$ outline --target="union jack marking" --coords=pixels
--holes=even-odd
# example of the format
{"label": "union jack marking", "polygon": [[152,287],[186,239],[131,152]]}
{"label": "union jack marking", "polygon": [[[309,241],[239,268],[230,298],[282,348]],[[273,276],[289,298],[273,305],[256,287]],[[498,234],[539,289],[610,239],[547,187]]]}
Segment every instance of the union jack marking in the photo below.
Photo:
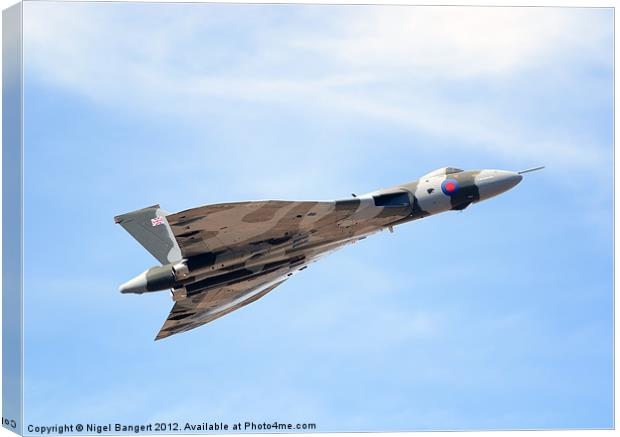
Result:
{"label": "union jack marking", "polygon": [[162,217],[157,217],[152,219],[151,218],[151,223],[153,227],[156,226],[160,225],[164,223],[164,218]]}

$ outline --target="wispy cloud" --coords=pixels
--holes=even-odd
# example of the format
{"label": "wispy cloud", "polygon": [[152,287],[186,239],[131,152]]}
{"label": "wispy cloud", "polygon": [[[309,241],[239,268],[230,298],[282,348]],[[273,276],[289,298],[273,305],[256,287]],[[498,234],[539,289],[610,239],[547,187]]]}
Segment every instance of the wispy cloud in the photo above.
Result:
{"label": "wispy cloud", "polygon": [[366,7],[355,10],[334,34],[303,36],[292,43],[310,50],[325,53],[348,65],[393,74],[409,74],[416,78],[442,78],[481,77],[496,78],[522,73],[530,69],[573,58],[573,50],[588,46],[588,61],[605,64],[610,63],[609,52],[601,49],[601,44],[609,35],[609,29],[604,26],[607,16],[592,14],[591,20],[584,21],[581,12],[553,8],[438,7]]}
{"label": "wispy cloud", "polygon": [[[582,76],[574,64],[589,65],[591,69],[611,70],[609,15],[598,11],[544,8],[329,7],[330,15],[313,6],[265,6],[250,19],[248,13],[257,12],[256,7],[203,5],[199,14],[183,13],[185,5],[170,5],[138,15],[131,5],[98,5],[87,8],[77,3],[54,9],[44,3],[27,5],[26,59],[37,77],[123,111],[195,120],[215,114],[225,105],[237,106],[240,114],[274,107],[295,112],[311,111],[313,115],[358,117],[406,131],[428,135],[455,147],[524,162],[556,162],[556,167],[592,168],[604,162],[609,144],[600,145],[598,139],[580,136],[569,126],[550,126],[542,130],[533,115],[538,99],[562,98],[553,91],[555,81],[564,81],[564,89],[579,89]],[[513,88],[530,94],[528,103],[509,95]],[[132,25],[116,19],[116,8],[123,8]],[[288,21],[277,19],[284,8],[288,8]],[[523,83],[534,80],[543,82],[533,87],[523,87]]]}

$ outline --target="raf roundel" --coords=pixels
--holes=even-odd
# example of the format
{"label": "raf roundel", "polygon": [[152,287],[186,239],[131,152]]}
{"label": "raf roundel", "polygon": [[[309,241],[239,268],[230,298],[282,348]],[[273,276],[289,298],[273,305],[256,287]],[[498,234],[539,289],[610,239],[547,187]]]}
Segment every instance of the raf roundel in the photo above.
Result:
{"label": "raf roundel", "polygon": [[454,179],[447,179],[442,183],[441,188],[443,193],[449,196],[453,195],[457,192],[459,188],[458,181]]}

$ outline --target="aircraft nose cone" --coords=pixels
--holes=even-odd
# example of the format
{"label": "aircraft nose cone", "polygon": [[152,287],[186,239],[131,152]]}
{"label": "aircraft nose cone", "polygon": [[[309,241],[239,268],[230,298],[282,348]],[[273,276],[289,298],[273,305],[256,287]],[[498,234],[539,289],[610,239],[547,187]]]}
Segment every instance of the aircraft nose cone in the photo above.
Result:
{"label": "aircraft nose cone", "polygon": [[508,191],[515,186],[522,180],[523,176],[515,172],[502,170],[482,170],[476,180],[476,185],[477,183],[481,201]]}
{"label": "aircraft nose cone", "polygon": [[522,181],[523,176],[517,173],[510,171],[502,171],[498,172],[496,184],[497,184],[499,188],[502,188],[502,191],[506,191],[512,188]]}

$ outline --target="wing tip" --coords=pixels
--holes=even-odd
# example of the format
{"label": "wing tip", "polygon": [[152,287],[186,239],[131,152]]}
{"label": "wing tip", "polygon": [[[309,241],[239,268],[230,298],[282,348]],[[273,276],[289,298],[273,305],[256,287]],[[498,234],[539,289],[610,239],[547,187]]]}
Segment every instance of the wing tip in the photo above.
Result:
{"label": "wing tip", "polygon": [[171,335],[171,333],[169,332],[161,331],[160,330],[154,339],[154,341],[158,341],[167,337]]}

